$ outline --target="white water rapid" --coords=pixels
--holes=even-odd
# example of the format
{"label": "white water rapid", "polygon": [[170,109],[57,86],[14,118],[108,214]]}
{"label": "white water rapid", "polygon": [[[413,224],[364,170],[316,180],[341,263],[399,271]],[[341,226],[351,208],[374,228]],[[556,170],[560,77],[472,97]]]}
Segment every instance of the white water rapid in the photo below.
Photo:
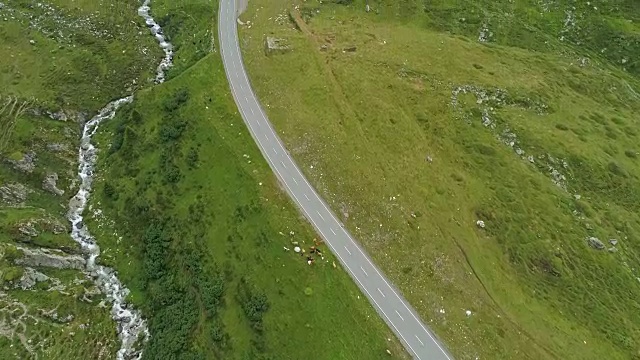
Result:
{"label": "white water rapid", "polygon": [[144,18],[146,24],[150,29],[151,32],[155,37],[165,54],[164,58],[162,59],[157,68],[155,83],[162,83],[165,79],[165,71],[172,66],[173,54],[173,48],[171,43],[167,42],[161,27],[150,15],[150,6],[151,0],[145,0],[142,5],[138,10],[138,15]]}
{"label": "white water rapid", "polygon": [[[91,193],[92,184],[98,149],[91,143],[91,139],[102,122],[113,118],[119,107],[133,100],[133,95],[110,102],[99,113],[84,125],[79,152],[79,167],[78,174],[81,182],[78,192],[69,202],[68,218],[72,225],[71,237],[81,245],[86,257],[86,272],[93,279],[112,305],[111,312],[112,318],[117,322],[117,331],[121,344],[120,348],[117,353],[117,360],[141,359],[142,351],[138,347],[148,340],[150,335],[145,321],[140,312],[130,307],[125,301],[129,291],[119,280],[115,271],[110,268],[96,264],[96,259],[100,254],[100,249],[95,239],[89,232],[83,221],[83,213]],[[165,71],[172,65],[173,51],[172,46],[165,38],[160,27],[150,15],[150,0],[145,0],[137,13],[144,19],[152,34],[157,40],[165,55],[158,66],[155,79],[155,83],[162,83],[165,79]]]}

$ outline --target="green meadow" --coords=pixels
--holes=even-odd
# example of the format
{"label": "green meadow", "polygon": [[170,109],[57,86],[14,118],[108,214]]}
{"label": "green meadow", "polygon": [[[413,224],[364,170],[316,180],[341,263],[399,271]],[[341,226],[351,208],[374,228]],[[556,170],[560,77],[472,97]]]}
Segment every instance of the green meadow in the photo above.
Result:
{"label": "green meadow", "polygon": [[[241,18],[241,46],[250,78],[272,122],[305,172],[359,240],[458,359],[640,359],[640,289],[639,140],[639,9],[633,1],[398,1],[372,0],[367,13],[364,1],[289,1],[251,2]],[[277,54],[264,51],[266,36],[282,39],[290,48]]]}

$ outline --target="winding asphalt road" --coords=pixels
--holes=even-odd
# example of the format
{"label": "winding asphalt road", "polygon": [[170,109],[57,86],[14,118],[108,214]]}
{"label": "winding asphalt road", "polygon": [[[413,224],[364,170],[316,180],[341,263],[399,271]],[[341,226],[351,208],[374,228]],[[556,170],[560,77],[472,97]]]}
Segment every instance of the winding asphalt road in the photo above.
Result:
{"label": "winding asphalt road", "polygon": [[225,70],[236,104],[250,132],[270,166],[290,196],[321,235],[338,259],[368,298],[385,321],[400,339],[407,350],[414,358],[422,360],[452,360],[452,356],[446,352],[444,347],[418,317],[415,311],[382,273],[347,231],[304,176],[289,154],[267,118],[253,91],[244,67],[238,43],[237,22],[237,9],[235,0],[221,0],[219,11],[219,43]]}

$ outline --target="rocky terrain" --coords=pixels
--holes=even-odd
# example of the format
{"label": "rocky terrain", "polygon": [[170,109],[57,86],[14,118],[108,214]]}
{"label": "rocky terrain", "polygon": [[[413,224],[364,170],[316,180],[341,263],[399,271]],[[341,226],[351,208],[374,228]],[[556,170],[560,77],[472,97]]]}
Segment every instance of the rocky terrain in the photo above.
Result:
{"label": "rocky terrain", "polygon": [[[82,358],[100,359],[133,358],[140,354],[134,349],[139,331],[133,332],[133,339],[123,339],[121,335],[131,329],[121,321],[124,316],[130,321],[135,318],[123,303],[127,292],[111,271],[94,263],[100,249],[82,242],[88,234],[80,219],[84,204],[75,193],[87,198],[91,179],[91,157],[81,151],[88,148],[92,128],[114,113],[113,102],[104,112],[97,111],[114,98],[129,95],[138,88],[161,81],[162,71],[170,62],[170,45],[162,41],[159,28],[149,16],[148,0],[143,5],[135,1],[113,0],[79,6],[72,1],[52,0],[29,5],[19,1],[0,2],[0,45],[5,56],[0,62],[0,182],[0,351],[3,359]],[[165,52],[164,60],[160,61],[163,48]],[[69,219],[76,220],[71,226]]]}

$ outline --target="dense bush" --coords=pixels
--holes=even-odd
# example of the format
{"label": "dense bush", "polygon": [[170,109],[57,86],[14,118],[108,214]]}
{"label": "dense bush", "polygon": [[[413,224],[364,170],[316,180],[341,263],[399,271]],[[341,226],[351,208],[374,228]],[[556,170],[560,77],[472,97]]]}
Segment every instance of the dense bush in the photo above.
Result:
{"label": "dense bush", "polygon": [[161,143],[169,143],[178,140],[181,136],[187,124],[185,121],[173,118],[170,119],[162,123],[159,133]]}
{"label": "dense bush", "polygon": [[192,147],[193,148],[190,148],[187,154],[186,161],[186,162],[190,169],[196,168],[199,158],[198,152],[196,148]]}
{"label": "dense bush", "polygon": [[106,197],[117,202],[119,195],[116,189],[111,183],[107,182],[105,182],[103,188],[103,192]]}
{"label": "dense bush", "polygon": [[170,242],[166,237],[163,227],[158,220],[149,226],[146,231],[143,238],[144,250],[144,273],[147,281],[158,279],[167,273],[167,266],[166,262],[168,253],[168,249]]}
{"label": "dense bush", "polygon": [[187,102],[189,98],[189,94],[188,89],[182,88],[174,93],[172,96],[167,98],[164,103],[164,110],[168,112],[172,112],[180,108],[183,104]]}
{"label": "dense bush", "polygon": [[269,304],[266,295],[260,292],[249,284],[248,279],[242,278],[238,285],[237,294],[238,302],[240,303],[247,318],[250,322],[253,329],[258,332],[263,332],[263,322],[262,322],[264,313],[269,309]]}

